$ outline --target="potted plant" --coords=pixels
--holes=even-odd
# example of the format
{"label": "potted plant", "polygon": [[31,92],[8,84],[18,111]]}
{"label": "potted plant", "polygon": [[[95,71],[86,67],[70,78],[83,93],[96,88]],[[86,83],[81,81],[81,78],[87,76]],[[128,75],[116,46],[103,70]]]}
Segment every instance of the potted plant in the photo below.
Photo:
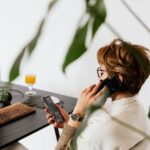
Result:
{"label": "potted plant", "polygon": [[2,90],[0,92],[0,107],[4,107],[10,105],[12,100],[12,96],[8,89],[6,88],[2,88]]}

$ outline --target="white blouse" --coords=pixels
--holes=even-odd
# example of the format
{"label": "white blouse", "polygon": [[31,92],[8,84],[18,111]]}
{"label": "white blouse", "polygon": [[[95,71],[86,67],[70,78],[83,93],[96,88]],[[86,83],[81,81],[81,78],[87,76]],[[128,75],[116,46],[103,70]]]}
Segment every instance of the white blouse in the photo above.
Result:
{"label": "white blouse", "polygon": [[113,101],[109,98],[106,102],[104,106],[105,110],[107,111],[100,109],[94,112],[90,117],[88,121],[87,126],[77,139],[77,149],[80,150],[128,150],[135,146],[138,143],[144,139],[144,137],[138,133],[120,124],[111,118],[110,115],[144,132],[147,133],[149,127],[147,121],[148,117],[145,113],[143,106],[137,101],[135,96],[133,97],[124,98],[122,99]]}

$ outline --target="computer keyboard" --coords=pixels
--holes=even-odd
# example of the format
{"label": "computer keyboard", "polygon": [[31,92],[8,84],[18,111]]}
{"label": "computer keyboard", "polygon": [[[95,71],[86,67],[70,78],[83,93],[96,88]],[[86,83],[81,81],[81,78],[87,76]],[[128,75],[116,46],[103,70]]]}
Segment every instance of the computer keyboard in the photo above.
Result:
{"label": "computer keyboard", "polygon": [[12,121],[18,119],[22,117],[30,114],[34,112],[35,112],[35,108],[33,108],[21,103],[15,103],[13,104],[8,106],[0,109],[0,125],[3,125]]}

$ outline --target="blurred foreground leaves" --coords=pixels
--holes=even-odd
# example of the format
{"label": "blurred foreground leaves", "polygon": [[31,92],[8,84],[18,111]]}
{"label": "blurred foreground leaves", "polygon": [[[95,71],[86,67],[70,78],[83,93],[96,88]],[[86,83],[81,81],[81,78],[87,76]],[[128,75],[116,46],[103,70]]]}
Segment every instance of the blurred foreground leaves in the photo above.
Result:
{"label": "blurred foreground leaves", "polygon": [[[81,18],[74,34],[73,39],[70,40],[70,45],[68,49],[68,51],[64,59],[64,61],[62,67],[63,72],[65,72],[67,66],[69,65],[77,59],[83,54],[85,53],[88,47],[87,48],[86,43],[88,32],[92,31],[91,36],[91,42],[96,32],[101,25],[103,23],[104,23],[106,16],[106,11],[103,0],[85,0],[86,10]],[[51,1],[48,7],[47,12],[45,16],[41,21],[38,28],[36,33],[32,39],[21,49],[12,66],[9,73],[9,80],[10,82],[16,79],[20,74],[20,67],[25,54],[27,53],[28,54],[26,58],[26,59],[30,58],[31,54],[36,50],[36,47],[41,36],[47,17],[49,13],[52,9],[57,4],[58,0],[55,0]],[[85,17],[87,17],[86,21],[84,21],[85,19]]]}
{"label": "blurred foreground leaves", "polygon": [[36,33],[32,39],[22,48],[19,54],[15,60],[10,70],[9,75],[9,80],[10,82],[16,79],[20,74],[20,66],[24,56],[26,52],[28,53],[28,57],[26,58],[29,58],[35,49],[37,44],[38,44],[38,41],[42,33],[44,26],[45,21],[46,23],[46,19],[50,10],[51,10],[58,0],[55,0],[51,1],[48,7],[47,12],[45,16],[41,21]]}

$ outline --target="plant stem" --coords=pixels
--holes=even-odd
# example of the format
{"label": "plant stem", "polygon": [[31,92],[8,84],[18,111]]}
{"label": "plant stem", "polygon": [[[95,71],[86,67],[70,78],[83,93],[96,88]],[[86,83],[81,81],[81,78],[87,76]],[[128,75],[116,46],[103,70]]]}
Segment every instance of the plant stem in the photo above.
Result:
{"label": "plant stem", "polygon": [[150,34],[150,29],[139,17],[131,8],[124,0],[122,0],[122,2],[124,5],[128,10],[138,21]]}

